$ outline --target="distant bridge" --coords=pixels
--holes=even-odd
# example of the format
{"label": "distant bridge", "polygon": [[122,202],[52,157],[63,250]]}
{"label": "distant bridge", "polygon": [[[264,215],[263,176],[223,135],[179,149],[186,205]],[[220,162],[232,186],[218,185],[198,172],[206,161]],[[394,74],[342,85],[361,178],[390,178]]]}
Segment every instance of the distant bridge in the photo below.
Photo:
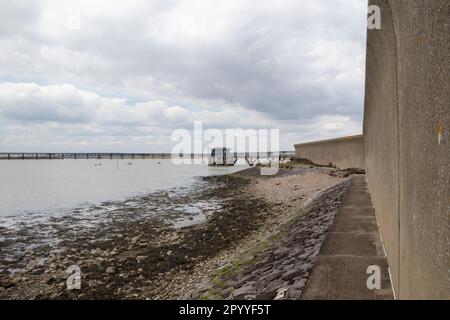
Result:
{"label": "distant bridge", "polygon": [[[183,155],[168,153],[64,153],[20,152],[0,152],[0,160],[53,160],[76,159],[155,159],[168,159],[181,157],[194,159],[195,158],[201,158],[208,157],[208,154],[183,154]],[[295,151],[280,151],[279,153],[233,153],[237,157],[252,157],[259,158],[276,156],[278,154],[280,159],[282,159],[295,156]]]}

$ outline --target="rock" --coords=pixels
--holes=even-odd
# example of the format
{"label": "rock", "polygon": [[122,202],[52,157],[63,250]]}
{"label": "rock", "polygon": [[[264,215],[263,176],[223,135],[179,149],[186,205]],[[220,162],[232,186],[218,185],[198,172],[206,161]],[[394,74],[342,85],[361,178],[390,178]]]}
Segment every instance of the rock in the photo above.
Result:
{"label": "rock", "polygon": [[50,276],[46,276],[40,281],[44,284],[50,284],[54,281],[54,277]]}
{"label": "rock", "polygon": [[13,278],[12,282],[14,285],[19,283],[21,281],[21,277],[16,277],[14,278]]}
{"label": "rock", "polygon": [[108,249],[106,250],[105,250],[102,252],[101,253],[102,256],[105,257],[106,257],[110,255],[109,249]]}
{"label": "rock", "polygon": [[12,281],[6,280],[2,280],[4,281],[0,281],[0,286],[6,289],[10,288],[11,287],[15,286],[15,283]]}
{"label": "rock", "polygon": [[305,264],[301,266],[301,270],[302,269],[307,272],[311,270],[313,266],[313,264],[311,263],[305,263]]}
{"label": "rock", "polygon": [[247,276],[243,278],[242,278],[240,282],[243,284],[247,284],[248,282],[257,280],[257,275],[251,274]]}
{"label": "rock", "polygon": [[53,277],[58,280],[62,281],[66,281],[66,280],[68,276],[69,275],[65,272],[60,272],[56,273]]}
{"label": "rock", "polygon": [[247,296],[256,296],[256,292],[257,293],[253,285],[246,285],[233,291],[232,294],[233,299],[238,300],[246,299]]}
{"label": "rock", "polygon": [[298,259],[302,259],[302,260],[307,258],[310,254],[306,253],[305,253],[303,254],[302,254],[298,256]]}
{"label": "rock", "polygon": [[292,288],[297,290],[302,289],[305,287],[307,280],[306,278],[301,278],[303,279],[299,279],[294,282],[294,285],[292,285]]}
{"label": "rock", "polygon": [[278,300],[285,299],[287,291],[288,291],[288,288],[280,288],[277,292],[276,296],[275,296],[274,300]]}
{"label": "rock", "polygon": [[275,298],[276,294],[276,292],[270,292],[268,293],[262,293],[258,294],[255,298],[257,300],[273,300]]}
{"label": "rock", "polygon": [[279,258],[286,256],[289,252],[290,254],[290,249],[285,247],[282,247],[274,251],[274,253],[278,259]]}
{"label": "rock", "polygon": [[171,250],[167,251],[166,255],[167,254],[169,257],[172,253],[172,252]]}
{"label": "rock", "polygon": [[276,270],[272,271],[272,272],[261,277],[260,278],[259,280],[263,282],[267,282],[268,283],[274,280],[275,279],[279,278],[283,275],[283,271]]}
{"label": "rock", "polygon": [[218,268],[217,269],[218,272],[222,271],[233,266],[232,263],[229,262],[223,265]]}
{"label": "rock", "polygon": [[132,245],[136,244],[140,237],[141,236],[136,236],[131,239],[131,244],[134,244]]}
{"label": "rock", "polygon": [[272,293],[275,295],[280,288],[283,287],[284,283],[281,279],[276,279],[271,282],[262,290],[264,294],[265,293]]}
{"label": "rock", "polygon": [[136,259],[137,263],[140,263],[148,258],[148,256],[137,256]]}
{"label": "rock", "polygon": [[113,274],[115,272],[114,267],[110,266],[112,267],[108,267],[106,270],[106,273],[111,274]]}
{"label": "rock", "polygon": [[31,270],[35,269],[38,266],[39,260],[37,259],[33,260],[32,260],[28,263],[27,268],[27,269]]}
{"label": "rock", "polygon": [[295,300],[299,300],[301,296],[303,290],[301,289],[288,288],[290,289],[286,292],[285,297],[288,299]]}
{"label": "rock", "polygon": [[270,262],[270,258],[269,257],[265,257],[265,258],[259,261],[254,264],[255,267],[260,267],[265,265]]}
{"label": "rock", "polygon": [[303,276],[305,273],[305,269],[301,268],[302,269],[296,269],[288,271],[282,275],[282,280],[286,281],[290,281],[295,278],[298,277]]}
{"label": "rock", "polygon": [[212,285],[211,281],[207,278],[206,278],[201,281],[201,283],[197,286],[196,290],[199,292],[204,292],[209,290],[210,288],[211,290]]}

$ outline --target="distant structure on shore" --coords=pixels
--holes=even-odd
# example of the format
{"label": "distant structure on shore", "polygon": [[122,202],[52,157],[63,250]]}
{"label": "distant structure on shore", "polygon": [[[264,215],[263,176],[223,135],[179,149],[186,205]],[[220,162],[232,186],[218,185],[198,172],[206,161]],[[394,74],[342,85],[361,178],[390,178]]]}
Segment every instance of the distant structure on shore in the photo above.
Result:
{"label": "distant structure on shore", "polygon": [[211,166],[233,166],[237,162],[238,158],[236,154],[231,155],[231,149],[227,148],[223,147],[225,148],[213,148],[210,153],[208,165]]}
{"label": "distant structure on shore", "polygon": [[[0,160],[53,160],[76,159],[155,159],[164,159],[183,158],[192,159],[205,158],[211,155],[206,154],[197,154],[191,153],[187,154],[157,153],[56,153],[34,152],[0,152]],[[273,157],[274,154],[279,155],[280,159],[282,159],[295,156],[293,151],[281,151],[276,153],[264,153],[265,156]],[[243,157],[261,158],[262,153],[249,153],[234,153],[236,157]]]}

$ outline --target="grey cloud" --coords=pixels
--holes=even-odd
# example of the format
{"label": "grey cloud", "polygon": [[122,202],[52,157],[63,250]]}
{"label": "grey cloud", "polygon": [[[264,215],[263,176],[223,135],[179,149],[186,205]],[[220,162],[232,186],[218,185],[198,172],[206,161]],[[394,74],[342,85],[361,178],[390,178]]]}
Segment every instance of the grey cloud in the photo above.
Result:
{"label": "grey cloud", "polygon": [[[8,104],[0,100],[3,117],[14,121],[55,122],[82,124],[96,122],[96,128],[88,133],[100,136],[110,128],[119,135],[145,134],[145,128],[164,128],[189,127],[193,119],[202,120],[220,128],[246,125],[242,119],[253,118],[261,121],[249,121],[247,125],[285,126],[290,120],[289,132],[299,136],[322,136],[319,127],[310,127],[311,132],[302,132],[299,124],[313,122],[322,115],[347,116],[353,131],[362,116],[364,69],[365,0],[338,1],[241,1],[237,2],[185,1],[134,1],[118,3],[80,1],[81,30],[66,30],[64,18],[67,6],[74,3],[48,0],[12,6],[0,11],[0,16],[9,15],[0,24],[0,48],[5,54],[0,59],[0,81],[33,82],[43,86],[69,84],[102,98],[116,97],[139,102],[162,100],[168,106],[177,106],[189,110],[189,114],[169,116],[163,112],[153,116],[153,122],[143,125],[140,117],[131,112],[125,117],[103,114],[101,121],[92,109],[92,101],[85,103],[82,96],[72,96],[61,99],[35,98],[32,102]],[[119,108],[134,109],[137,103],[121,103]],[[54,21],[46,18],[49,12],[58,18]],[[345,134],[347,130],[341,129],[329,134]]]}
{"label": "grey cloud", "polygon": [[16,37],[19,35],[23,36],[26,33],[31,32],[33,27],[39,19],[40,11],[39,3],[35,1],[19,0],[15,0],[13,1],[2,1],[0,5],[0,37]]}
{"label": "grey cloud", "polygon": [[[348,68],[357,68],[362,61],[355,60],[353,65],[341,65],[339,60],[343,60],[353,53],[362,58],[363,53],[364,27],[348,19],[349,13],[344,9],[355,8],[352,2],[348,5],[340,1],[316,4],[312,12],[319,12],[319,16],[308,15],[308,5],[312,2],[303,2],[304,6],[291,2],[292,9],[279,9],[283,15],[271,14],[270,11],[258,12],[254,18],[251,13],[241,22],[237,18],[236,25],[223,40],[211,43],[205,42],[195,43],[187,47],[174,43],[161,43],[159,39],[142,35],[146,20],[152,19],[151,15],[146,18],[131,21],[126,18],[116,21],[103,20],[105,34],[101,37],[89,35],[79,39],[74,49],[82,49],[101,54],[107,59],[117,62],[117,70],[124,77],[144,76],[149,74],[158,79],[172,84],[186,96],[201,99],[220,99],[232,104],[239,104],[245,108],[261,111],[275,118],[284,119],[295,117],[309,117],[332,110],[338,113],[358,115],[362,109],[362,72],[358,78],[353,79],[341,90],[331,92],[330,87],[342,85],[332,80],[353,71]],[[335,43],[334,52],[326,52],[322,55],[314,55],[313,50],[321,43],[317,40]],[[336,63],[323,71],[314,70],[314,64],[319,66],[327,57],[336,54]],[[307,13],[301,15],[302,8]],[[182,31],[179,38],[183,38]]]}

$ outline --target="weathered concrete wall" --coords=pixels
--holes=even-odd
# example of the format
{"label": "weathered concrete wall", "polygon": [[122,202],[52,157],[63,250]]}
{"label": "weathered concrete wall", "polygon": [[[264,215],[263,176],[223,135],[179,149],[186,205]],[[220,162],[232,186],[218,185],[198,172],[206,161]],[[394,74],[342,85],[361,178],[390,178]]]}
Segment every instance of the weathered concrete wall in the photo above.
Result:
{"label": "weathered concrete wall", "polygon": [[[382,30],[368,30],[367,47],[365,111],[364,118],[364,130],[368,184],[380,226],[397,296],[402,299],[415,298],[433,298],[448,299],[450,295],[449,270],[449,250],[450,228],[449,224],[450,202],[450,139],[448,131],[450,127],[450,99],[449,88],[450,42],[449,33],[450,1],[446,0],[369,0],[370,4],[380,5],[382,12]],[[440,143],[437,135],[442,130]]]}
{"label": "weathered concrete wall", "polygon": [[368,31],[368,37],[366,53],[366,81],[364,119],[364,128],[366,155],[366,173],[372,200],[380,226],[392,277],[394,290],[398,293],[398,267],[399,263],[398,250],[398,224],[399,214],[397,209],[398,201],[398,142],[397,123],[398,125],[396,86],[396,58],[395,33],[392,27],[392,20],[387,5],[378,2],[381,8],[382,16],[381,15],[382,26],[381,30]]}
{"label": "weathered concrete wall", "polygon": [[353,136],[307,143],[299,144],[295,145],[296,154],[296,158],[308,159],[317,164],[322,165],[327,165],[332,164],[332,165],[342,169],[353,168],[359,168],[364,169],[365,165],[364,146],[364,140],[361,134],[356,136]]}

